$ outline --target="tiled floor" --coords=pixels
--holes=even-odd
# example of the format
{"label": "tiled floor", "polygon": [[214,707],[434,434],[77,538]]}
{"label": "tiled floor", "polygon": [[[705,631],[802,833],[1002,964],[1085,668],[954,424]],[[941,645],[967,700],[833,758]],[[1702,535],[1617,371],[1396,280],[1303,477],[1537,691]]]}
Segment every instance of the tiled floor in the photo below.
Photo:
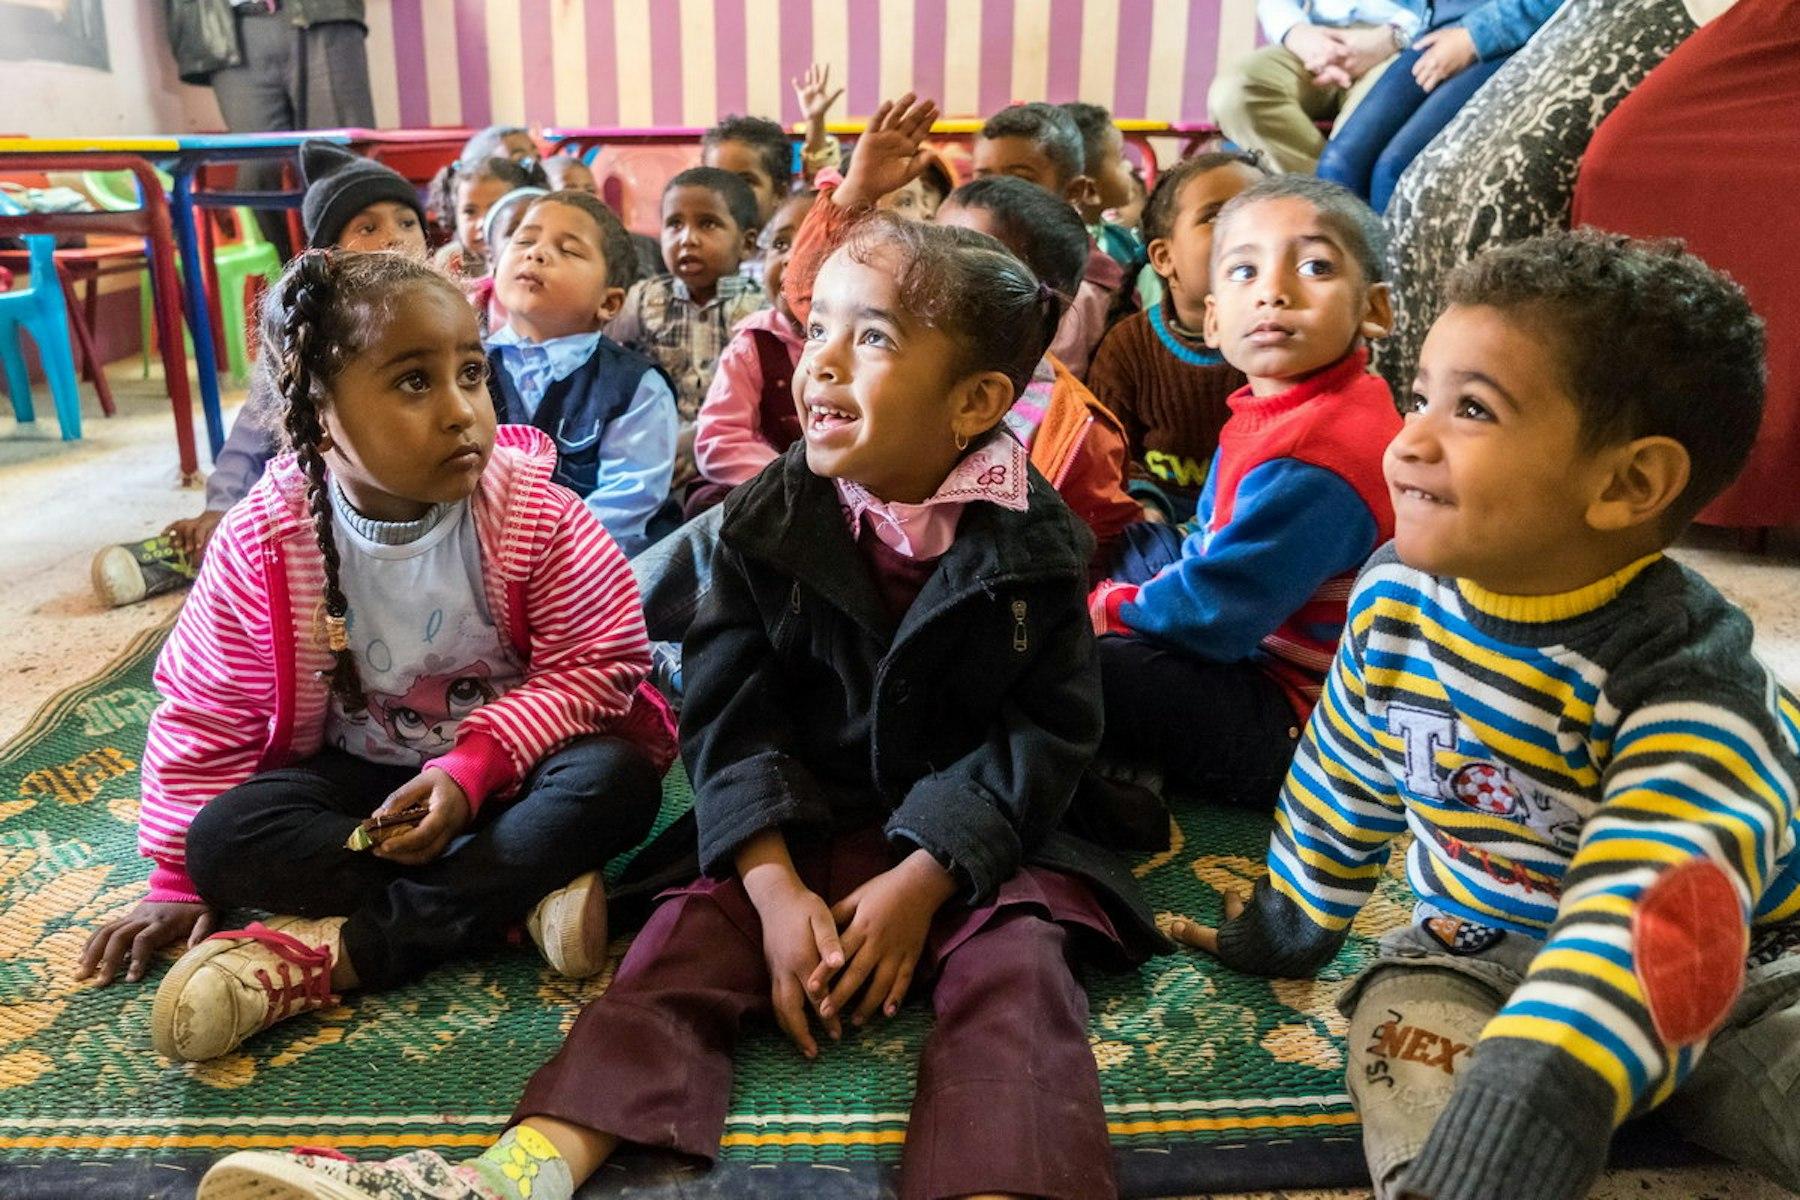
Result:
{"label": "tiled floor", "polygon": [[[89,397],[82,442],[59,443],[46,396],[37,398],[41,416],[34,429],[0,417],[0,579],[0,661],[7,667],[8,689],[0,708],[0,739],[10,738],[48,698],[96,672],[136,633],[172,617],[180,596],[167,596],[125,609],[108,610],[93,596],[87,566],[98,546],[152,535],[173,519],[199,512],[202,493],[178,488],[172,423],[159,380],[139,381],[135,362],[117,364],[111,374],[122,415],[103,420]],[[1800,533],[1778,537],[1766,558],[1741,554],[1728,534],[1698,534],[1679,552],[1751,613],[1759,629],[1758,649],[1790,686],[1800,686]],[[1595,1200],[1769,1200],[1790,1194],[1743,1170],[1614,1172],[1593,1194]],[[1236,1200],[1358,1200],[1369,1193],[1360,1191],[1254,1193]]]}

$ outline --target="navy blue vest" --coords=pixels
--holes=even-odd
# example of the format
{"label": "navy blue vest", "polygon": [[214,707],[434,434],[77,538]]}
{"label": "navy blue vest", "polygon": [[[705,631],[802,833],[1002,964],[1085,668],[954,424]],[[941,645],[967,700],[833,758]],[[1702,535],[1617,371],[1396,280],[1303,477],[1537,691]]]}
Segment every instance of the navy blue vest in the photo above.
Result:
{"label": "navy blue vest", "polygon": [[606,426],[628,409],[646,373],[654,371],[667,377],[650,359],[623,347],[602,335],[589,359],[567,377],[552,383],[530,417],[497,346],[488,350],[489,387],[500,422],[533,425],[553,438],[558,451],[554,481],[586,498],[598,485],[599,445]]}

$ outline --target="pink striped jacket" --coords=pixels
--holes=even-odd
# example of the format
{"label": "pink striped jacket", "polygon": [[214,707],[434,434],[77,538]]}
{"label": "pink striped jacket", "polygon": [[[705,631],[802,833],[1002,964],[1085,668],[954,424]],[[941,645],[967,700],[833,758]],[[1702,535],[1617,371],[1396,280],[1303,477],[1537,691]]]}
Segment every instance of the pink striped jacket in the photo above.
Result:
{"label": "pink striped jacket", "polygon": [[[326,675],[333,664],[323,634],[323,564],[306,507],[304,476],[291,454],[272,462],[262,480],[227,515],[209,544],[202,569],[158,664],[154,679],[164,700],[152,718],[142,768],[139,851],[154,860],[149,900],[194,902],[199,898],[185,870],[185,833],[199,807],[256,774],[307,758],[322,747],[329,697]],[[447,771],[469,795],[472,806],[511,792],[538,761],[571,739],[597,732],[613,733],[641,744],[663,770],[674,757],[674,725],[665,702],[644,682],[651,662],[638,593],[626,561],[578,496],[551,482],[556,447],[546,435],[531,427],[502,425],[473,501],[490,611],[504,615],[503,633],[527,667],[525,678],[511,691],[462,720],[453,749],[429,764]]]}

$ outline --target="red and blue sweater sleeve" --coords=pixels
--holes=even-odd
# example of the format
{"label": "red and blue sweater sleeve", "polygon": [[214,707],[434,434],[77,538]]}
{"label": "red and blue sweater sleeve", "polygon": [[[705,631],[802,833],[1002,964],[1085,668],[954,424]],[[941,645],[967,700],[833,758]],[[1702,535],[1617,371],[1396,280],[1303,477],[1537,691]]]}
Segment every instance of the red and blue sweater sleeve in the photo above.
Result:
{"label": "red and blue sweater sleeve", "polygon": [[[1135,602],[1123,604],[1119,617],[1132,631],[1208,661],[1243,661],[1329,579],[1358,568],[1375,549],[1379,527],[1368,505],[1353,486],[1331,470],[1290,458],[1277,458],[1255,467],[1238,483],[1231,519],[1217,530],[1199,529],[1184,542],[1181,558],[1142,586]],[[1203,524],[1210,516],[1216,472],[1209,478],[1201,509]]]}

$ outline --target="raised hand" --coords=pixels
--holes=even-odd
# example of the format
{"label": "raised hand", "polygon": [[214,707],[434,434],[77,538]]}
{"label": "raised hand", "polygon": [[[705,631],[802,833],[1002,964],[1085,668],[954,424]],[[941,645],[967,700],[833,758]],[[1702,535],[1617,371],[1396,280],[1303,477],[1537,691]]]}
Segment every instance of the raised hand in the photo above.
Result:
{"label": "raised hand", "polygon": [[798,102],[808,123],[822,122],[827,112],[844,94],[845,89],[841,86],[832,92],[830,85],[830,64],[813,63],[804,75],[791,81]]}
{"label": "raised hand", "polygon": [[872,204],[881,197],[904,186],[923,171],[929,159],[921,147],[940,113],[935,101],[918,98],[910,92],[896,100],[884,101],[869,121],[863,134],[857,140],[849,169],[834,198],[839,205]]}

